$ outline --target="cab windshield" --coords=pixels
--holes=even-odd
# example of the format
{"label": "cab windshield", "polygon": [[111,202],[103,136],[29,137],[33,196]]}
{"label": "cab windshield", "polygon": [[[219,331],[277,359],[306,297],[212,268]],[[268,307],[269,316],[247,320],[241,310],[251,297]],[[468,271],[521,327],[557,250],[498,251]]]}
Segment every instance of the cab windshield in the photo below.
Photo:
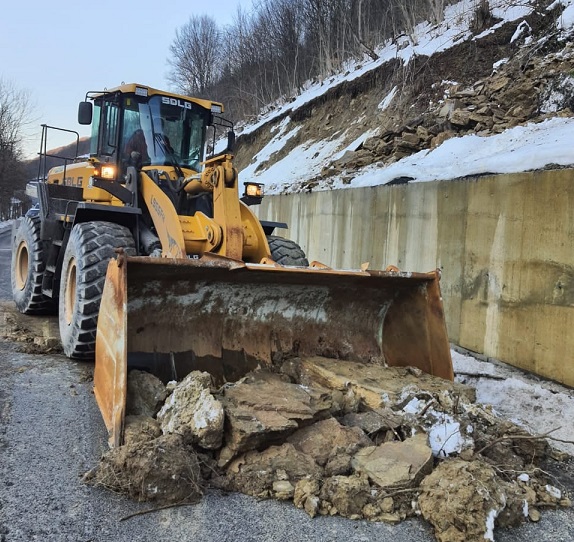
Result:
{"label": "cab windshield", "polygon": [[210,112],[192,102],[165,96],[153,95],[146,101],[128,96],[124,100],[122,131],[120,139],[120,151],[122,160],[127,160],[134,151],[140,153],[143,166],[150,165],[178,165],[198,172],[203,157],[206,127],[209,121]]}

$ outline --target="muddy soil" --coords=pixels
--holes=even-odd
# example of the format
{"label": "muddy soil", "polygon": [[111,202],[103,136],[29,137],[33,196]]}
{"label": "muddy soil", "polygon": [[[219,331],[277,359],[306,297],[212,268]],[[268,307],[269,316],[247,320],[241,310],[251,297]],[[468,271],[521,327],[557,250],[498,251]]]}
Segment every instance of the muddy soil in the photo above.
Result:
{"label": "muddy soil", "polygon": [[17,311],[13,302],[9,301],[0,301],[0,338],[16,343],[18,351],[23,353],[38,354],[58,354],[63,352],[59,336],[58,321],[57,316],[42,316],[37,318],[29,316],[23,315]]}

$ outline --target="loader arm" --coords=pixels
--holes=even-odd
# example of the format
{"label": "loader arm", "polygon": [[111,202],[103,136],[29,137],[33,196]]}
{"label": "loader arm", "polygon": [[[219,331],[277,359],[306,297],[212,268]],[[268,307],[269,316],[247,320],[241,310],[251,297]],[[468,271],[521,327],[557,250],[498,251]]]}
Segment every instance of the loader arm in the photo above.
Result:
{"label": "loader arm", "polygon": [[162,246],[162,256],[174,258],[184,258],[186,254],[184,237],[177,213],[170,199],[148,175],[144,170],[140,174],[140,191],[151,217]]}
{"label": "loader arm", "polygon": [[264,261],[270,260],[271,255],[264,231],[259,221],[244,203],[240,201],[238,190],[238,174],[231,161],[231,155],[221,155],[205,162],[205,168],[199,179],[192,179],[185,186],[186,193],[191,194],[207,192],[213,195],[213,219],[198,211],[192,216],[182,216],[178,214],[171,200],[145,171],[141,171],[141,194],[148,209],[162,246],[162,256],[170,258],[184,258],[191,255],[200,256],[205,253],[212,253],[232,259],[258,263]]}

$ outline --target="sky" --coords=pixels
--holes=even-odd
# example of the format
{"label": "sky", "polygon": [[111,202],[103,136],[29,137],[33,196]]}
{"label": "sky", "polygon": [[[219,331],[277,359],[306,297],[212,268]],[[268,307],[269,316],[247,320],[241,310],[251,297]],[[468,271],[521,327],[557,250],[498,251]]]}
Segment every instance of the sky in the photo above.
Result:
{"label": "sky", "polygon": [[[81,126],[77,123],[77,108],[87,91],[114,87],[124,82],[145,84],[152,87],[169,90],[167,79],[169,48],[175,37],[176,30],[188,22],[191,16],[209,15],[223,26],[232,23],[239,6],[245,11],[251,11],[252,0],[218,0],[210,2],[195,0],[171,0],[167,2],[103,0],[86,4],[70,0],[18,0],[4,3],[0,20],[0,79],[30,94],[30,124],[27,128],[24,148],[26,157],[33,157],[39,152],[41,123],[78,131],[83,135],[89,135],[89,127]],[[52,148],[72,142],[73,137],[49,136],[48,147]]]}

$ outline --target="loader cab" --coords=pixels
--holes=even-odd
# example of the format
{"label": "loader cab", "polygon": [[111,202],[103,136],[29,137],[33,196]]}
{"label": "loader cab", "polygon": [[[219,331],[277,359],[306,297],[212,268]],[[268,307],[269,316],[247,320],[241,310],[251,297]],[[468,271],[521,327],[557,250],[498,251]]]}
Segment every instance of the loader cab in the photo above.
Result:
{"label": "loader cab", "polygon": [[[126,88],[86,96],[93,100],[93,105],[86,100],[80,104],[78,119],[81,124],[92,124],[90,155],[104,162],[116,165],[120,176],[130,166],[141,168],[163,166],[171,166],[177,169],[199,172],[204,157],[207,127],[213,124],[212,103],[205,101],[165,94],[161,94],[146,87],[126,84]],[[220,108],[219,104],[215,104],[215,109]]]}

